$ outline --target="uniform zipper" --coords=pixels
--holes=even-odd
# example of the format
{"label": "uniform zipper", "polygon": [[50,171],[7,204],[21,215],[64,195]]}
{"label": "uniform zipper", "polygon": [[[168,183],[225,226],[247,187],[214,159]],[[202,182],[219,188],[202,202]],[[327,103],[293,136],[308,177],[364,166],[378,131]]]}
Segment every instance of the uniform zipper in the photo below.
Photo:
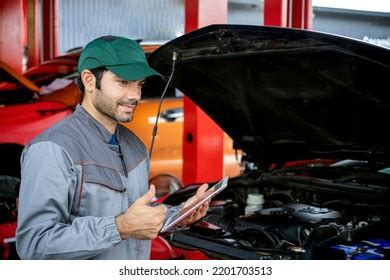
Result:
{"label": "uniform zipper", "polygon": [[128,177],[127,167],[126,166],[123,155],[121,151],[121,148],[119,144],[118,145],[118,155],[121,161],[123,170],[126,178],[127,177]]}

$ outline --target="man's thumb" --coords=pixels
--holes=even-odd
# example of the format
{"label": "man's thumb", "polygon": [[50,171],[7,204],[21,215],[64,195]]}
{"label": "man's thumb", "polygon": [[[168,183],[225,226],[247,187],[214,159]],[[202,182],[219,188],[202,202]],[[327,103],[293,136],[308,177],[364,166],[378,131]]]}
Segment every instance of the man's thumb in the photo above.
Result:
{"label": "man's thumb", "polygon": [[148,191],[141,197],[137,200],[141,203],[144,204],[149,204],[151,201],[155,196],[155,187],[154,185],[150,185],[150,187]]}

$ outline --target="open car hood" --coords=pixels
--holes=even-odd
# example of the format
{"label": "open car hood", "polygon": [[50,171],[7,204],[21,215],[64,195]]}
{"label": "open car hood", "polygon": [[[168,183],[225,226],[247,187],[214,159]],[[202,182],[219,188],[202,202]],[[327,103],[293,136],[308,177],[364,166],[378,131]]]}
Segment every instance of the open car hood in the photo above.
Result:
{"label": "open car hood", "polygon": [[235,25],[212,25],[187,34],[167,43],[149,56],[149,64],[167,78],[170,74],[172,67],[172,53],[177,52],[176,70],[174,80],[174,86],[179,89],[199,106],[234,139],[237,145],[258,162],[288,161],[301,159],[322,158],[389,159],[390,136],[387,130],[387,124],[390,119],[390,100],[388,80],[390,76],[390,51],[386,49],[351,39],[312,31],[267,27]]}

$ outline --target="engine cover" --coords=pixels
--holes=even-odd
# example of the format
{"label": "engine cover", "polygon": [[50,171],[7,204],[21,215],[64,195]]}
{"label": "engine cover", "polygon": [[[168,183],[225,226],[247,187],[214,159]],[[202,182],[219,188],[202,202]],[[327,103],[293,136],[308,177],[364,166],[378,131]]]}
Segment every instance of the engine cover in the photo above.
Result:
{"label": "engine cover", "polygon": [[299,203],[291,203],[279,208],[270,208],[259,211],[257,213],[260,217],[265,218],[272,218],[273,220],[282,218],[283,219],[288,219],[294,221],[296,221],[313,224],[323,223],[327,221],[333,221],[338,219],[342,217],[342,212],[336,211],[326,208],[321,208]]}
{"label": "engine cover", "polygon": [[[238,232],[249,234],[248,228],[256,231],[256,228],[262,231],[264,236],[271,240],[274,239],[274,243],[282,239],[289,241],[297,245],[302,245],[303,242],[312,229],[322,224],[326,224],[330,222],[336,222],[344,216],[341,212],[332,210],[327,208],[320,208],[300,203],[290,203],[282,206],[283,207],[269,208],[265,209],[240,217],[236,225]],[[259,232],[253,234],[259,236],[260,236]],[[269,238],[270,236],[275,238]]]}

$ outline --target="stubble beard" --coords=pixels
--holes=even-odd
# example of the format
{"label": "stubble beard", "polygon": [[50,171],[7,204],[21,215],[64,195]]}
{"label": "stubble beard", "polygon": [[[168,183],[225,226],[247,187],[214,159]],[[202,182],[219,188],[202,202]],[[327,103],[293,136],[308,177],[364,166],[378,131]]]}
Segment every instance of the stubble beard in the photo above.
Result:
{"label": "stubble beard", "polygon": [[125,123],[133,121],[132,120],[134,115],[134,111],[128,115],[124,117],[120,117],[116,112],[118,111],[119,103],[114,101],[106,96],[105,95],[100,89],[96,94],[97,98],[95,100],[94,105],[98,112],[107,117],[117,122],[121,122]]}

